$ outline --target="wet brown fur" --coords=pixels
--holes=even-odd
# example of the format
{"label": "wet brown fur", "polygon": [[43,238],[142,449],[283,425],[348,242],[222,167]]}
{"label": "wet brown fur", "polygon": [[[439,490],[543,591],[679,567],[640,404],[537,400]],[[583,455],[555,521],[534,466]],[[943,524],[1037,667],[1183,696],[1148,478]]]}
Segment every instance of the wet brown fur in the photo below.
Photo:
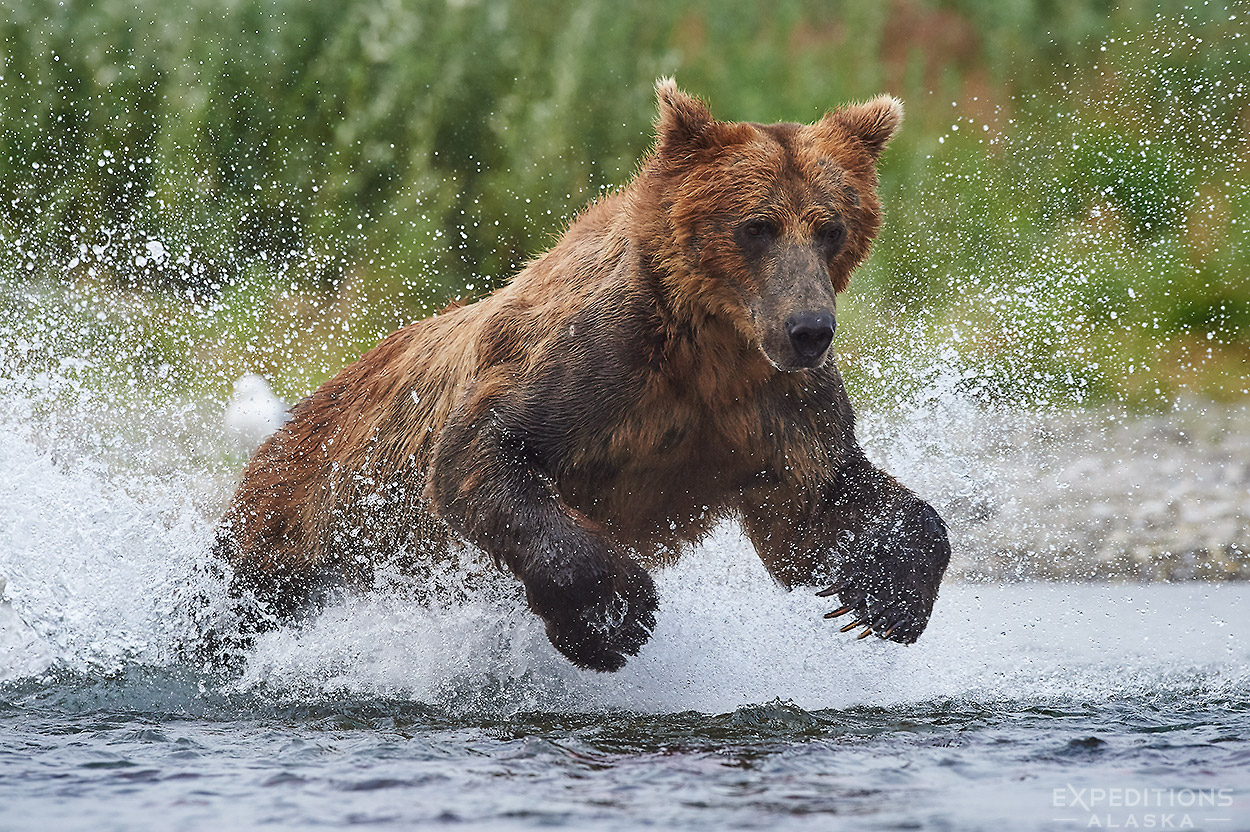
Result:
{"label": "wet brown fur", "polygon": [[[218,553],[234,565],[236,582],[251,589],[280,616],[296,611],[311,582],[328,571],[363,584],[377,560],[415,551],[437,556],[461,538],[475,544],[519,576],[556,646],[581,665],[612,670],[645,641],[653,623],[654,591],[647,572],[728,517],[740,517],[770,572],[787,586],[854,575],[838,536],[848,530],[866,541],[874,512],[912,517],[926,505],[865,461],[855,441],[851,409],[833,363],[797,368],[782,322],[792,312],[832,302],[866,254],[880,224],[875,162],[902,116],[897,102],[887,98],[834,111],[814,125],[725,123],[713,120],[703,104],[662,81],[656,146],[630,184],[583,211],[556,245],[490,297],[403,327],[296,406],[291,419],[250,460],[223,524]],[[918,609],[900,641],[920,635],[945,564],[942,541],[920,541],[902,559],[917,577],[895,593]],[[863,575],[858,586],[842,593],[868,617],[894,609]],[[767,249],[742,238],[743,222],[754,217],[771,229]],[[845,228],[840,248],[820,248],[830,222]],[[892,572],[885,583],[907,584]]]}

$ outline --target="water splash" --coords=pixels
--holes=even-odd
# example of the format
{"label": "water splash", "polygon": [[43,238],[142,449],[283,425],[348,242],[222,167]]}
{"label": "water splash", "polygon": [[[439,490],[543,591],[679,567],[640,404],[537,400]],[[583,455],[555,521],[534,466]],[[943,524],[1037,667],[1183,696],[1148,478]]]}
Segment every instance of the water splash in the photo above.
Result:
{"label": "water splash", "polygon": [[[522,608],[519,594],[504,585],[455,608],[414,607],[386,595],[355,599],[327,612],[304,629],[276,632],[261,639],[241,686],[272,685],[314,693],[383,694],[440,705],[451,711],[506,716],[518,713],[621,709],[644,712],[728,712],[743,704],[785,700],[807,709],[911,704],[945,699],[987,702],[1071,699],[1100,702],[1119,696],[1153,696],[1194,689],[1227,694],[1250,678],[1235,662],[1250,650],[1246,635],[1233,626],[1243,594],[1239,586],[1194,585],[1189,587],[1026,584],[1006,585],[948,584],[925,636],[913,647],[851,639],[821,618],[828,605],[808,591],[785,592],[770,580],[738,531],[724,527],[689,557],[658,575],[661,606],[652,640],[617,674],[600,674],[571,667],[547,644],[540,622]],[[1194,624],[1182,634],[1172,628],[1172,605],[1185,607]]]}

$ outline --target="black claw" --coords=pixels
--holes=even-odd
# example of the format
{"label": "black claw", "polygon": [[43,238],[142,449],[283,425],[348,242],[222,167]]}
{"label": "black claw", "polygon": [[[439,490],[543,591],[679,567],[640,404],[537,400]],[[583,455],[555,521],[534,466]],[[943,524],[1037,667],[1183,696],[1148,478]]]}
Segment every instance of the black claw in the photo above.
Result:
{"label": "black claw", "polygon": [[853,610],[852,605],[846,605],[824,615],[824,619],[830,619],[837,618]]}
{"label": "black claw", "polygon": [[[900,636],[899,640],[903,640],[907,638],[907,633],[914,623],[911,615],[903,615],[898,617],[892,622],[888,628],[881,633],[881,638],[889,638],[895,635]],[[904,643],[909,643],[905,640]]]}
{"label": "black claw", "polygon": [[840,581],[827,588],[816,593],[818,597],[828,597],[844,590],[848,588],[850,584],[846,581]]}

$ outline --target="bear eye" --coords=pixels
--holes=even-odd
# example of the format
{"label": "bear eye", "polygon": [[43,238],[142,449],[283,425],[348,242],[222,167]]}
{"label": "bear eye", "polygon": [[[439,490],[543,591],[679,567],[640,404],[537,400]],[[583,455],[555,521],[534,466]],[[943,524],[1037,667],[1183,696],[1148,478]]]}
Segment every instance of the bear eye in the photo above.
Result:
{"label": "bear eye", "polygon": [[827,252],[831,256],[839,250],[845,241],[846,237],[846,230],[844,225],[835,222],[824,225],[818,232],[818,242]]}
{"label": "bear eye", "polygon": [[742,233],[748,238],[758,240],[770,237],[775,236],[775,228],[770,221],[762,219],[754,219],[746,222],[742,227]]}

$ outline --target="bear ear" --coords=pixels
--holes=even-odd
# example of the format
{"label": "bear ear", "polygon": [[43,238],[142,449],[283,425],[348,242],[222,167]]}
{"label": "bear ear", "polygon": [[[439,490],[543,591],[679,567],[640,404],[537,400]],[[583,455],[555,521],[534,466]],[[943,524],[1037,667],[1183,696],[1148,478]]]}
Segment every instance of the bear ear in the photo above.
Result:
{"label": "bear ear", "polygon": [[835,126],[859,140],[874,160],[878,159],[889,141],[900,127],[903,119],[903,107],[901,101],[891,96],[881,95],[863,104],[846,106],[826,115],[820,124]]}
{"label": "bear ear", "polygon": [[660,155],[683,155],[712,144],[709,129],[715,122],[708,108],[702,101],[679,90],[673,78],[661,78],[656,84],[658,111],[656,126],[657,149]]}

